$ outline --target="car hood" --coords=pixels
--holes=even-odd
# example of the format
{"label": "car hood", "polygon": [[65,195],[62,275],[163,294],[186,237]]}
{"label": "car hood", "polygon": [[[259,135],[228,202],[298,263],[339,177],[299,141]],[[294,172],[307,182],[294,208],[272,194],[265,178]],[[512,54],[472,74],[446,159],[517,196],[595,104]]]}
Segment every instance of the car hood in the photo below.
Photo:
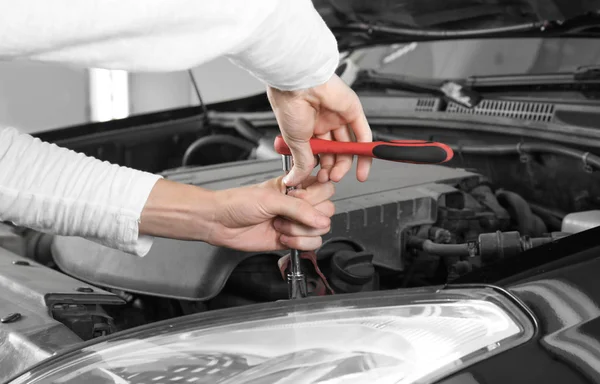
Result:
{"label": "car hood", "polygon": [[353,23],[360,22],[401,26],[405,28],[424,29],[458,29],[463,30],[488,28],[512,25],[545,20],[562,20],[592,12],[596,12],[600,7],[600,1],[594,0],[583,2],[574,2],[566,0],[385,0],[313,0],[314,5],[330,27],[338,27]]}

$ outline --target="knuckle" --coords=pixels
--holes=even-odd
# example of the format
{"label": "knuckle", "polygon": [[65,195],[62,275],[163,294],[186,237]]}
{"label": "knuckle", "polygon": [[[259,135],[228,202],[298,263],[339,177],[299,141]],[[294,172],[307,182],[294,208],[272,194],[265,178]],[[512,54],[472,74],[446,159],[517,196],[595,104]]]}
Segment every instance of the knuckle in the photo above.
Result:
{"label": "knuckle", "polygon": [[336,190],[334,183],[330,182],[328,182],[327,185],[328,190],[328,194],[330,197],[334,195]]}
{"label": "knuckle", "polygon": [[319,235],[318,237],[314,238],[313,242],[313,246],[311,250],[314,250],[318,248],[322,245],[322,239]]}
{"label": "knuckle", "polygon": [[331,230],[331,226],[327,226],[329,227],[323,229],[319,234],[320,236],[328,234]]}
{"label": "knuckle", "polygon": [[335,213],[335,204],[331,201],[327,201],[326,204],[326,209],[329,216],[333,216]]}

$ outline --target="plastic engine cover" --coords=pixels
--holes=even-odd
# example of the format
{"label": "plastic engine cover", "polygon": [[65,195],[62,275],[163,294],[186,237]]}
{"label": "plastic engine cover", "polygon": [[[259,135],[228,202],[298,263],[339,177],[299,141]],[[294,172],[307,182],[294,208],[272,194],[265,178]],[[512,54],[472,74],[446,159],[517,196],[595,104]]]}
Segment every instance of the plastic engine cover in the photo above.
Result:
{"label": "plastic engine cover", "polygon": [[[352,239],[374,254],[373,264],[397,271],[402,271],[403,228],[436,222],[438,204],[443,204],[445,195],[458,192],[453,185],[466,178],[478,178],[478,175],[459,169],[433,165],[416,165],[375,160],[368,182],[360,183],[354,177],[354,168],[337,186],[334,198],[336,213],[332,220],[332,231],[324,237],[324,241],[335,238]],[[203,242],[184,241],[156,238],[153,247],[145,257],[141,258],[105,247],[85,239],[74,237],[56,237],[52,249],[55,261],[63,271],[75,277],[93,284],[133,292],[158,296],[191,300],[207,300],[218,294],[236,266],[252,254],[212,246]],[[282,172],[280,160],[269,160],[223,164],[214,166],[170,171],[163,175],[169,179],[217,190],[258,183],[279,176]]]}

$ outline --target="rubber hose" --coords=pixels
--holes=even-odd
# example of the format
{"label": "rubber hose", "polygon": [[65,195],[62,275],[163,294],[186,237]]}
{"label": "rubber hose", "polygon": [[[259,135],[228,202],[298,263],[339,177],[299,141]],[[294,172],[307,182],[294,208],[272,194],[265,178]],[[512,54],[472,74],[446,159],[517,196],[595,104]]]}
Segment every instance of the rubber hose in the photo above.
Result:
{"label": "rubber hose", "polygon": [[231,145],[236,146],[242,149],[250,152],[255,148],[254,144],[246,140],[232,136],[228,135],[211,135],[209,136],[201,137],[195,141],[189,146],[184,154],[182,162],[182,166],[186,166],[189,165],[190,160],[195,152],[204,146],[215,144],[220,144]]}
{"label": "rubber hose", "polygon": [[430,254],[444,257],[445,256],[451,257],[452,256],[469,256],[469,245],[465,243],[463,244],[437,244],[430,240],[427,240],[415,237],[408,238],[408,247],[413,248],[419,249],[425,252]]}
{"label": "rubber hose", "polygon": [[[430,240],[425,240],[417,238],[410,238],[408,245],[409,248],[415,248],[423,251],[429,254],[442,257],[466,257],[470,256],[470,249],[468,243],[458,244],[437,244]],[[540,238],[530,238],[533,248],[551,242],[552,238]]]}
{"label": "rubber hose", "polygon": [[542,230],[538,233],[536,230],[536,224],[538,224],[535,219],[530,207],[526,200],[519,195],[513,192],[502,190],[497,190],[496,196],[500,204],[506,208],[509,212],[511,217],[515,219],[517,223],[518,230],[521,235],[540,236],[547,231],[547,228],[539,228]]}
{"label": "rubber hose", "polygon": [[[583,161],[588,165],[600,170],[600,156],[587,152],[559,145],[547,143],[521,143],[517,144],[510,144],[476,145],[469,145],[461,146],[448,144],[453,150],[459,153],[478,155],[503,155],[525,153],[547,153],[561,155]],[[388,141],[395,140],[404,140],[392,134],[376,133],[377,138]]]}
{"label": "rubber hose", "polygon": [[241,136],[254,143],[258,144],[263,135],[253,126],[251,122],[243,118],[239,118],[234,121],[233,125],[235,129]]}
{"label": "rubber hose", "polygon": [[549,232],[550,230],[542,218],[535,214],[533,214],[533,233],[534,233],[539,236],[542,236]]}
{"label": "rubber hose", "polygon": [[550,229],[554,231],[559,231],[562,226],[562,219],[567,215],[562,212],[550,209],[540,205],[533,203],[529,202],[530,207],[533,213],[539,217],[548,227]]}

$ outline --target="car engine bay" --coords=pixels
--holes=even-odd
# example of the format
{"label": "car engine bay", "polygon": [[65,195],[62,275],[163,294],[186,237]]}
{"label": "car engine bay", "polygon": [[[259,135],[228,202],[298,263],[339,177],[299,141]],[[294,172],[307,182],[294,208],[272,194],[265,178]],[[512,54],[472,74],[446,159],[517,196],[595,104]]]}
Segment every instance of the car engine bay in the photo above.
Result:
{"label": "car engine bay", "polygon": [[[475,269],[598,224],[596,211],[575,213],[562,219],[561,228],[556,228],[556,218],[549,220],[547,211],[529,203],[517,193],[497,187],[481,174],[463,169],[437,165],[419,165],[375,160],[369,181],[363,184],[348,176],[338,184],[334,198],[336,209],[330,233],[324,236],[324,245],[316,252],[318,270],[305,259],[310,295],[325,295],[324,282],[336,293],[346,293],[445,284]],[[99,334],[88,329],[103,329],[102,334],[187,314],[223,308],[287,299],[287,286],[277,263],[287,252],[265,253],[247,253],[196,242],[157,238],[149,254],[141,259],[81,238],[53,236],[23,229],[6,227],[0,245],[66,275],[100,288],[120,298],[123,305],[97,305],[93,310],[102,312],[103,316],[91,315],[85,304],[79,306],[75,321],[68,322],[80,337],[87,340]],[[252,159],[207,166],[187,166],[163,172],[164,178],[212,189],[223,189],[262,182],[281,174],[280,159]],[[81,320],[88,313],[87,329]]]}
{"label": "car engine bay", "polygon": [[[564,237],[600,225],[599,175],[596,171],[600,162],[592,149],[542,142],[520,143],[506,136],[450,135],[435,129],[405,129],[399,138],[392,128],[372,125],[377,140],[414,139],[440,141],[453,146],[456,158],[443,165],[421,165],[375,160],[368,182],[362,183],[349,176],[337,184],[333,199],[336,209],[330,232],[323,237],[323,245],[315,254],[315,263],[302,259],[309,286],[309,296],[385,290],[450,284],[506,258],[519,258],[521,253]],[[3,323],[13,323],[11,348],[5,348],[0,357],[15,362],[15,371],[69,346],[126,329],[196,313],[288,299],[288,289],[281,261],[288,252],[246,253],[198,242],[156,238],[150,252],[142,258],[111,249],[86,239],[50,235],[4,223],[0,225],[0,284],[8,293],[1,308],[18,308],[0,316]],[[154,140],[173,153],[168,163],[180,162],[159,173],[168,179],[216,190],[258,183],[282,175],[281,157],[273,150],[273,137],[278,128],[268,121],[221,118],[213,113],[210,131],[194,129],[195,135],[173,134],[173,142],[178,151],[167,146],[163,138]],[[101,146],[92,140],[86,149],[71,147],[101,158]],[[133,152],[123,158],[135,158]]]}

